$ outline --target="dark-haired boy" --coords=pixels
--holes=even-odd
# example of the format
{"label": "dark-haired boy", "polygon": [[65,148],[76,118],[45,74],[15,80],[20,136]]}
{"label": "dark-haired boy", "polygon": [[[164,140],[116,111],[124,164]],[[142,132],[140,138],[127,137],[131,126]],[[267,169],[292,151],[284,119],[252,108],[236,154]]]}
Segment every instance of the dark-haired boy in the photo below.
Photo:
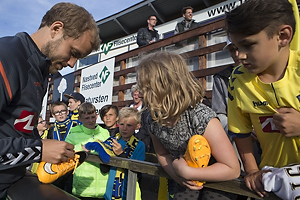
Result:
{"label": "dark-haired boy", "polygon": [[78,120],[79,115],[78,113],[78,109],[81,104],[85,102],[85,97],[80,93],[75,92],[71,94],[64,94],[65,97],[68,98],[68,106],[70,110],[69,117],[72,121],[74,121],[79,125],[83,124]]}
{"label": "dark-haired boy", "polygon": [[[300,144],[300,139],[296,136],[300,135],[300,131],[291,137],[285,137],[275,125],[273,121],[273,115],[277,113],[277,109],[284,107],[289,107],[299,111],[300,105],[300,94],[299,90],[300,70],[300,61],[298,52],[290,50],[289,48],[295,29],[295,20],[292,5],[286,0],[249,0],[227,14],[226,22],[227,32],[233,44],[237,47],[242,65],[236,68],[233,72],[230,79],[228,90],[228,125],[229,133],[234,137],[240,155],[243,161],[244,168],[246,173],[245,180],[247,187],[261,196],[267,195],[262,182],[262,177],[266,170],[260,170],[265,166],[269,166],[279,168],[288,164],[300,162],[299,150]],[[251,132],[253,128],[261,145],[262,151],[261,162],[259,168],[256,163],[253,155]]]}
{"label": "dark-haired boy", "polygon": [[104,123],[105,127],[103,128],[106,128],[109,132],[111,137],[112,136],[118,133],[119,133],[118,120],[118,115],[119,111],[117,106],[113,105],[109,104],[111,105],[106,105],[101,108],[99,114],[101,119]]}

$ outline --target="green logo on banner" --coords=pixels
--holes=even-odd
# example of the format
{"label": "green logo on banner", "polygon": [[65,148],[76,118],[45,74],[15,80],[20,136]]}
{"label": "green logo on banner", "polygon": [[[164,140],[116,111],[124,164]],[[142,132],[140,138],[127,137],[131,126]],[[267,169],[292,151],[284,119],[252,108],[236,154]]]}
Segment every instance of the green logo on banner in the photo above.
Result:
{"label": "green logo on banner", "polygon": [[110,74],[110,72],[106,66],[105,65],[102,71],[99,76],[99,77],[102,81],[103,85],[105,83],[108,78]]}
{"label": "green logo on banner", "polygon": [[107,54],[113,45],[113,43],[108,41],[107,41],[104,43],[103,44],[101,47],[102,52],[103,51],[106,56]]}

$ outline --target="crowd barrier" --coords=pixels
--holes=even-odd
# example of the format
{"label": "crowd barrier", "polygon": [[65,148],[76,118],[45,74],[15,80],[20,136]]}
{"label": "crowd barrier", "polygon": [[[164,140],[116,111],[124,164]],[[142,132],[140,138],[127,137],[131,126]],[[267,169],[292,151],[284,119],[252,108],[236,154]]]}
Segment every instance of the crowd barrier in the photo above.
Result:
{"label": "crowd barrier", "polygon": [[[8,190],[7,196],[6,200],[36,200],[34,199],[43,200],[78,200],[78,198],[50,184],[44,184],[39,181],[36,175],[29,172],[23,178],[12,185]],[[112,157],[109,163],[103,163],[98,155],[89,154],[89,155],[86,161],[90,162],[94,162],[111,166],[123,168],[128,170],[128,178],[127,199],[130,200],[135,199],[135,191],[137,179],[137,173],[144,173],[155,176],[167,178],[171,178],[168,175],[156,161],[155,155],[151,154],[146,154],[146,161],[142,161],[124,158],[116,157]],[[274,193],[269,193],[269,197],[260,198],[256,193],[250,191],[246,186],[243,179],[235,179],[235,180],[220,182],[207,182],[203,185],[205,187],[227,192],[237,194],[251,198],[259,199],[272,200],[280,200]]]}

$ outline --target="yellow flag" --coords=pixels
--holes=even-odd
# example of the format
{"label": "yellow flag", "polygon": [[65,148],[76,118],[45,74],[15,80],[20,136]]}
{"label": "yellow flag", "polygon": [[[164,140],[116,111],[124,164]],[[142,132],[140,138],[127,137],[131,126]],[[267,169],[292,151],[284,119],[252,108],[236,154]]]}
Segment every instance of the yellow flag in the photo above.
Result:
{"label": "yellow flag", "polygon": [[300,49],[300,37],[299,33],[300,35],[299,28],[300,28],[299,23],[299,12],[296,0],[289,0],[289,2],[293,5],[293,9],[296,22],[296,24],[295,29],[296,29],[292,40],[290,44],[290,49],[292,50],[299,51]]}

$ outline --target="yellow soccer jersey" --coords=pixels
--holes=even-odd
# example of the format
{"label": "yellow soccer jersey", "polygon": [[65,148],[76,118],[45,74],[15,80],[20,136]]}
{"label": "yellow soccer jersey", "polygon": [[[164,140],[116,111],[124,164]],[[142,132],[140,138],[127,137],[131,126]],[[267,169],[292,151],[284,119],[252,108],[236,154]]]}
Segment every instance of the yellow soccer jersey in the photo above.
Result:
{"label": "yellow soccer jersey", "polygon": [[262,149],[262,152],[260,168],[266,165],[276,167],[281,167],[285,165],[297,162],[298,164],[300,160],[299,150],[300,146],[300,137],[292,137],[290,138],[283,136],[275,126],[273,122],[273,115],[276,111],[274,110],[283,107],[291,107],[300,112],[300,52],[290,51],[290,56],[288,65],[284,77],[280,80],[276,82],[268,84],[261,82],[257,75],[248,73],[246,69],[242,66],[237,67],[232,73],[229,83],[228,92],[228,129],[231,135],[235,137],[245,137],[249,136],[253,126]]}

